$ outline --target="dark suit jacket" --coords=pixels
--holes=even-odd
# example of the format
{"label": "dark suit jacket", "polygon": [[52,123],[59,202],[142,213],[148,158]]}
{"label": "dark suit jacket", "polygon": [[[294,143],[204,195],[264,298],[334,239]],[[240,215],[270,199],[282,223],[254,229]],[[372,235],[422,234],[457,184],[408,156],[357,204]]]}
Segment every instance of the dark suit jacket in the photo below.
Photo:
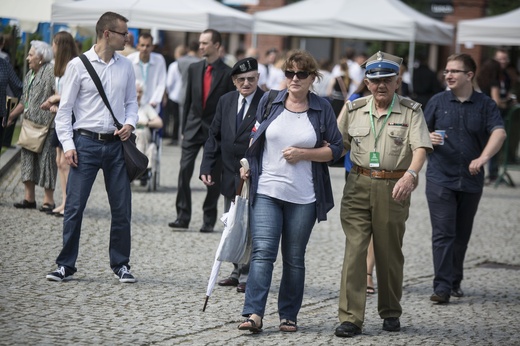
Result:
{"label": "dark suit jacket", "polygon": [[229,92],[220,98],[214,118],[209,131],[209,136],[204,146],[204,151],[199,176],[205,174],[211,174],[219,155],[221,155],[223,165],[223,169],[221,183],[221,194],[229,198],[234,198],[240,179],[239,171],[241,166],[240,161],[244,156],[245,152],[249,145],[250,134],[256,120],[255,116],[257,111],[258,103],[265,92],[258,87],[256,92],[238,131],[236,129],[236,117],[238,105],[239,93],[238,91]]}
{"label": "dark suit jacket", "polygon": [[220,58],[213,63],[211,88],[206,103],[206,107],[202,109],[202,90],[204,74],[206,69],[206,61],[204,60],[191,64],[188,69],[188,78],[185,102],[183,112],[182,132],[184,136],[183,140],[189,141],[191,140],[204,142],[207,138],[209,132],[209,128],[213,119],[219,98],[226,93],[236,89],[232,82],[230,74],[231,68],[224,63]]}

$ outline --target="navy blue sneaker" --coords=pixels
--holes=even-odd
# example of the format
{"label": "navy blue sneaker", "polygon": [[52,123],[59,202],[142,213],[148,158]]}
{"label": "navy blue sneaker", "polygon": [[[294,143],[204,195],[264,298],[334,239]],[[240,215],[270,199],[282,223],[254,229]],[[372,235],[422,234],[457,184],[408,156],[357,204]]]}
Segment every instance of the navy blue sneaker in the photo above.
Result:
{"label": "navy blue sneaker", "polygon": [[50,273],[46,275],[46,279],[50,281],[55,281],[59,282],[68,280],[72,279],[72,274],[68,273],[65,267],[63,266],[59,266],[55,271]]}
{"label": "navy blue sneaker", "polygon": [[115,274],[121,283],[134,283],[137,281],[136,280],[129,270],[125,265],[124,265],[120,267],[120,269]]}

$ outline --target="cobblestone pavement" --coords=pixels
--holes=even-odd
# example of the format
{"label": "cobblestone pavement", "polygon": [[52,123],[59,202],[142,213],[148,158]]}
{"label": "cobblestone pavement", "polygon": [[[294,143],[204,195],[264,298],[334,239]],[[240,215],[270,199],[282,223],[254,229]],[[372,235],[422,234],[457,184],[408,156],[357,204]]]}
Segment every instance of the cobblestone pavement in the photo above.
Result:
{"label": "cobblestone pavement", "polygon": [[[136,284],[119,284],[110,270],[108,259],[109,208],[101,172],[96,181],[84,216],[77,273],[72,281],[61,283],[46,281],[45,274],[55,268],[54,261],[61,247],[62,219],[42,214],[38,211],[16,210],[11,204],[24,198],[18,163],[0,180],[0,345],[94,344],[221,345],[344,345],[518,345],[520,337],[520,189],[503,186],[485,188],[466,259],[465,279],[462,286],[467,295],[445,306],[434,306],[429,300],[432,289],[431,231],[423,183],[414,193],[404,244],[405,264],[402,329],[398,334],[381,331],[382,321],[377,314],[377,296],[369,297],[363,334],[352,339],[337,338],[332,333],[338,324],[337,313],[339,282],[345,242],[339,219],[339,203],[343,188],[343,170],[338,168],[331,169],[337,206],[329,214],[329,221],[318,224],[313,232],[307,251],[307,275],[304,303],[299,316],[299,332],[290,334],[279,333],[276,299],[281,270],[280,260],[276,263],[272,288],[268,301],[263,334],[251,335],[237,331],[244,296],[231,288],[216,287],[210,300],[206,312],[202,312],[207,282],[221,233],[222,226],[213,234],[198,233],[201,223],[201,210],[205,189],[197,178],[192,179],[194,212],[190,230],[174,232],[166,225],[175,218],[176,185],[180,155],[179,147],[163,146],[161,184],[157,192],[147,192],[139,186],[133,186],[133,218],[132,271],[139,280]],[[220,278],[229,274],[232,266],[226,263],[221,267]],[[43,199],[43,190],[37,187],[38,207]],[[513,172],[513,179],[520,184],[520,173]],[[58,187],[54,196],[59,203],[61,192]]]}

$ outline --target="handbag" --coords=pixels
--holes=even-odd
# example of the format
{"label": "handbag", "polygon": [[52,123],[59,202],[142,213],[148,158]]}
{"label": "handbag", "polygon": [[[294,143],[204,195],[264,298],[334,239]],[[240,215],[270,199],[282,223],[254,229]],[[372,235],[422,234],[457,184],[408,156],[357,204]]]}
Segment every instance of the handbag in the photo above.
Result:
{"label": "handbag", "polygon": [[[136,147],[136,136],[133,132],[126,141],[122,141],[126,168],[130,181],[140,178],[146,171],[149,161],[147,156]],[[121,129],[123,126],[114,115],[99,78],[93,67],[85,55],[81,54],[79,57],[82,61],[96,86],[100,95],[114,120],[114,124],[117,129]]]}
{"label": "handbag", "polygon": [[22,120],[21,130],[17,144],[23,148],[27,150],[31,151],[35,153],[41,153],[48,135],[50,127],[54,118],[54,114],[49,123],[44,125],[36,123],[26,118]]}

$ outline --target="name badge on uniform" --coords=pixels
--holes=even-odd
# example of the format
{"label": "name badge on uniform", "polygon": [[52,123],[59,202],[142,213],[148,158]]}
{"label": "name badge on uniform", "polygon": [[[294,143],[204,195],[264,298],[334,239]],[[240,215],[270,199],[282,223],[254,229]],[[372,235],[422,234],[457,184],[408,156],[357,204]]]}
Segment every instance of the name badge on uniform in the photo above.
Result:
{"label": "name badge on uniform", "polygon": [[378,152],[370,152],[369,168],[370,167],[379,167],[380,165],[380,153]]}

